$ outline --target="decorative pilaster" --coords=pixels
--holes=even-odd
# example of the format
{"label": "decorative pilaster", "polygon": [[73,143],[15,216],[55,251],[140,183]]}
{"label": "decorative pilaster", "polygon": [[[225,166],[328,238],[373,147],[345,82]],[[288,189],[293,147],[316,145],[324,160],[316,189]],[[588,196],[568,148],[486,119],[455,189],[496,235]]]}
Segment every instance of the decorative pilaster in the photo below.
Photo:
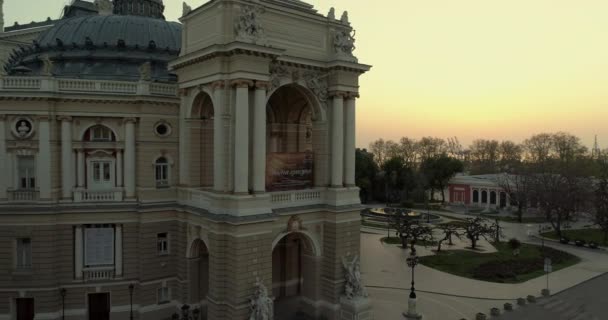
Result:
{"label": "decorative pilaster", "polygon": [[38,185],[40,193],[40,200],[50,200],[52,196],[51,193],[51,161],[50,138],[50,125],[48,116],[40,116],[38,119],[38,123],[39,129],[38,134],[39,146],[37,158],[37,169]]}
{"label": "decorative pilaster", "polygon": [[269,83],[262,81],[256,81],[254,103],[253,132],[253,161],[252,165],[253,175],[253,189],[254,193],[261,193],[265,192],[266,164],[266,94]]}
{"label": "decorative pilaster", "polygon": [[192,99],[189,95],[189,91],[186,89],[180,89],[179,94],[181,99],[180,104],[179,133],[179,185],[184,186],[188,186],[190,183],[190,134],[189,129],[187,126],[187,120],[189,116],[188,112],[189,106],[192,102]]}
{"label": "decorative pilaster", "polygon": [[129,118],[124,120],[125,124],[125,141],[124,164],[124,181],[126,194],[126,198],[131,198],[131,199],[135,197],[135,184],[136,180],[135,175],[136,168],[135,139],[135,124],[137,120],[133,118]]}
{"label": "decorative pilaster", "polygon": [[223,115],[224,113],[224,105],[225,85],[224,81],[217,81],[212,84],[214,99],[214,130],[213,134],[214,140],[214,159],[213,157],[214,165],[214,185],[213,189],[217,192],[223,192],[226,188],[225,140],[224,119]]}
{"label": "decorative pilaster", "polygon": [[6,129],[6,124],[5,126],[6,119],[6,115],[0,115],[0,176],[6,177],[4,179],[0,179],[0,199],[7,199],[7,189],[9,186],[11,181],[8,174],[8,161],[6,149],[6,135],[5,137]]}
{"label": "decorative pilaster", "polygon": [[61,165],[62,199],[68,199],[72,198],[73,174],[74,167],[72,162],[73,158],[72,153],[72,118],[68,116],[61,116],[57,118],[61,123]]}
{"label": "decorative pilaster", "polygon": [[75,279],[82,279],[83,275],[83,227],[79,225],[75,227],[74,238],[75,249],[74,252],[74,270],[75,274],[74,275]]}
{"label": "decorative pilaster", "polygon": [[116,155],[116,183],[117,187],[123,187],[123,150],[117,150]]}
{"label": "decorative pilaster", "polygon": [[359,96],[358,93],[349,93],[344,106],[344,185],[347,187],[355,187],[355,163],[356,141],[356,114],[355,116],[356,108],[356,100]]}
{"label": "decorative pilaster", "polygon": [[343,186],[344,135],[344,119],[343,115],[344,111],[344,98],[346,94],[343,92],[332,92],[332,98],[331,129],[332,135],[331,139],[332,143],[331,149],[332,147],[331,185],[332,188],[339,188]]}
{"label": "decorative pilaster", "polygon": [[249,89],[254,83],[249,80],[235,80],[231,83],[236,89],[235,113],[234,162],[234,194],[244,194],[248,193],[249,185],[248,183],[249,173]]}
{"label": "decorative pilaster", "polygon": [[122,249],[123,245],[122,236],[122,225],[118,223],[115,227],[115,273],[116,277],[121,277],[123,273],[123,268],[122,255],[123,251]]}

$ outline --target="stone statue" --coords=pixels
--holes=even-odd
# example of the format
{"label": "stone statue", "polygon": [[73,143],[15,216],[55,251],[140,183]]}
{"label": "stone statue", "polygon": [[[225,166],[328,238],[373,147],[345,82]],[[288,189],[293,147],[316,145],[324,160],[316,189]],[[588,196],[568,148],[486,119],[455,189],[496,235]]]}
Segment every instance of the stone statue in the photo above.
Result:
{"label": "stone statue", "polygon": [[103,16],[112,15],[113,13],[113,5],[111,1],[109,0],[95,0],[95,2],[94,3],[98,10],[98,14]]}
{"label": "stone statue", "polygon": [[29,133],[31,129],[26,122],[26,121],[23,120],[19,122],[19,127],[18,125],[17,130],[18,136],[22,138],[27,136]]}
{"label": "stone statue", "polygon": [[342,261],[345,273],[345,294],[347,299],[351,300],[355,298],[366,298],[368,295],[366,290],[362,282],[359,257],[356,254],[350,262],[346,257],[342,257]]}
{"label": "stone statue", "polygon": [[283,66],[276,62],[271,62],[269,70],[270,74],[270,78],[271,90],[274,89],[278,88],[281,84],[281,79],[288,76],[289,74],[289,69],[284,66]]}
{"label": "stone statue", "polygon": [[308,87],[316,96],[321,103],[325,103],[328,98],[328,87],[327,80],[328,74],[322,74],[313,72],[309,72],[304,75],[304,78]]}
{"label": "stone statue", "polygon": [[333,7],[331,7],[328,13],[328,19],[333,20],[335,20],[335,8]]}
{"label": "stone statue", "polygon": [[274,311],[273,308],[273,303],[272,299],[268,296],[268,292],[265,286],[262,281],[258,278],[256,281],[256,289],[250,304],[252,312],[248,320],[273,320]]}
{"label": "stone statue", "polygon": [[40,72],[41,75],[46,76],[52,76],[53,63],[51,59],[50,59],[48,55],[46,55],[41,58],[42,64],[43,62],[42,68]]}
{"label": "stone statue", "polygon": [[344,11],[341,17],[340,21],[344,24],[349,24],[349,20],[348,13],[347,11]]}
{"label": "stone statue", "polygon": [[355,35],[356,33],[353,29],[352,34],[347,30],[340,30],[335,32],[334,39],[334,48],[336,53],[340,55],[340,54],[349,56],[353,57],[353,52],[356,48],[354,44],[355,42]]}
{"label": "stone statue", "polygon": [[182,17],[183,16],[185,16],[191,12],[192,10],[191,6],[189,6],[184,0],[183,5]]}
{"label": "stone statue", "polygon": [[140,81],[150,81],[152,77],[152,72],[151,63],[149,62],[144,62],[139,68],[140,77]]}
{"label": "stone statue", "polygon": [[237,36],[237,39],[251,42],[256,43],[265,38],[264,31],[262,26],[258,19],[259,11],[261,11],[257,8],[252,6],[243,6],[241,10],[241,15],[237,19],[235,23],[235,32]]}

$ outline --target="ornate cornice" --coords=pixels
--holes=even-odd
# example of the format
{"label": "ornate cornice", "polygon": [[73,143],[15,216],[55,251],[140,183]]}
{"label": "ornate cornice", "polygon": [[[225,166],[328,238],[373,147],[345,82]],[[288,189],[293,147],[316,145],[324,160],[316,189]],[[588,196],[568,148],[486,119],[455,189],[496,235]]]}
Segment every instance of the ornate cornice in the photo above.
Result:
{"label": "ornate cornice", "polygon": [[213,90],[220,89],[224,89],[226,85],[224,80],[219,80],[211,83],[211,87]]}
{"label": "ornate cornice", "polygon": [[124,118],[122,122],[126,124],[127,123],[135,123],[133,124],[137,123],[138,119],[136,118],[131,117],[127,118]]}
{"label": "ornate cornice", "polygon": [[71,121],[74,119],[70,116],[62,115],[60,115],[56,117],[58,121]]}
{"label": "ornate cornice", "polygon": [[330,91],[329,94],[330,97],[333,98],[337,97],[344,98],[348,97],[349,93],[350,92],[342,91]]}

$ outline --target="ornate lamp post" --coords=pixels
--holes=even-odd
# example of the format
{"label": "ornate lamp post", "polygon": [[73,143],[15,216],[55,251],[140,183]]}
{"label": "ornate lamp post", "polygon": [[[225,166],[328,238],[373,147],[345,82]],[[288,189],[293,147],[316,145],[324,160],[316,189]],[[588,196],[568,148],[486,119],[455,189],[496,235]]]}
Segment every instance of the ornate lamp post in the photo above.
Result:
{"label": "ornate lamp post", "polygon": [[411,291],[410,293],[408,303],[408,312],[403,314],[406,319],[414,319],[418,320],[423,318],[417,311],[416,305],[417,299],[415,291],[415,268],[419,261],[415,248],[411,250],[410,256],[406,260],[408,267],[410,267],[412,271]]}
{"label": "ornate lamp post", "polygon": [[62,299],[62,320],[65,320],[65,299],[67,291],[65,288],[63,288],[60,290],[60,294]]}
{"label": "ornate lamp post", "polygon": [[133,297],[134,285],[132,284],[130,284],[128,288],[129,289],[130,299],[130,315],[129,319],[132,320],[133,320]]}

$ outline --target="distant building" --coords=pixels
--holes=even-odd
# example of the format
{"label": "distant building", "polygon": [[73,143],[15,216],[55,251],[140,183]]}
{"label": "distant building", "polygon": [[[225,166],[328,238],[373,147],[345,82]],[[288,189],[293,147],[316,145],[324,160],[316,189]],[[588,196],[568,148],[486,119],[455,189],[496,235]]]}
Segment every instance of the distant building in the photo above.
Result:
{"label": "distant building", "polygon": [[510,205],[509,196],[499,184],[500,179],[505,176],[502,174],[488,174],[484,175],[458,175],[451,179],[448,185],[449,203],[454,204],[462,204],[473,207],[483,208],[487,210],[494,209],[510,209]]}

